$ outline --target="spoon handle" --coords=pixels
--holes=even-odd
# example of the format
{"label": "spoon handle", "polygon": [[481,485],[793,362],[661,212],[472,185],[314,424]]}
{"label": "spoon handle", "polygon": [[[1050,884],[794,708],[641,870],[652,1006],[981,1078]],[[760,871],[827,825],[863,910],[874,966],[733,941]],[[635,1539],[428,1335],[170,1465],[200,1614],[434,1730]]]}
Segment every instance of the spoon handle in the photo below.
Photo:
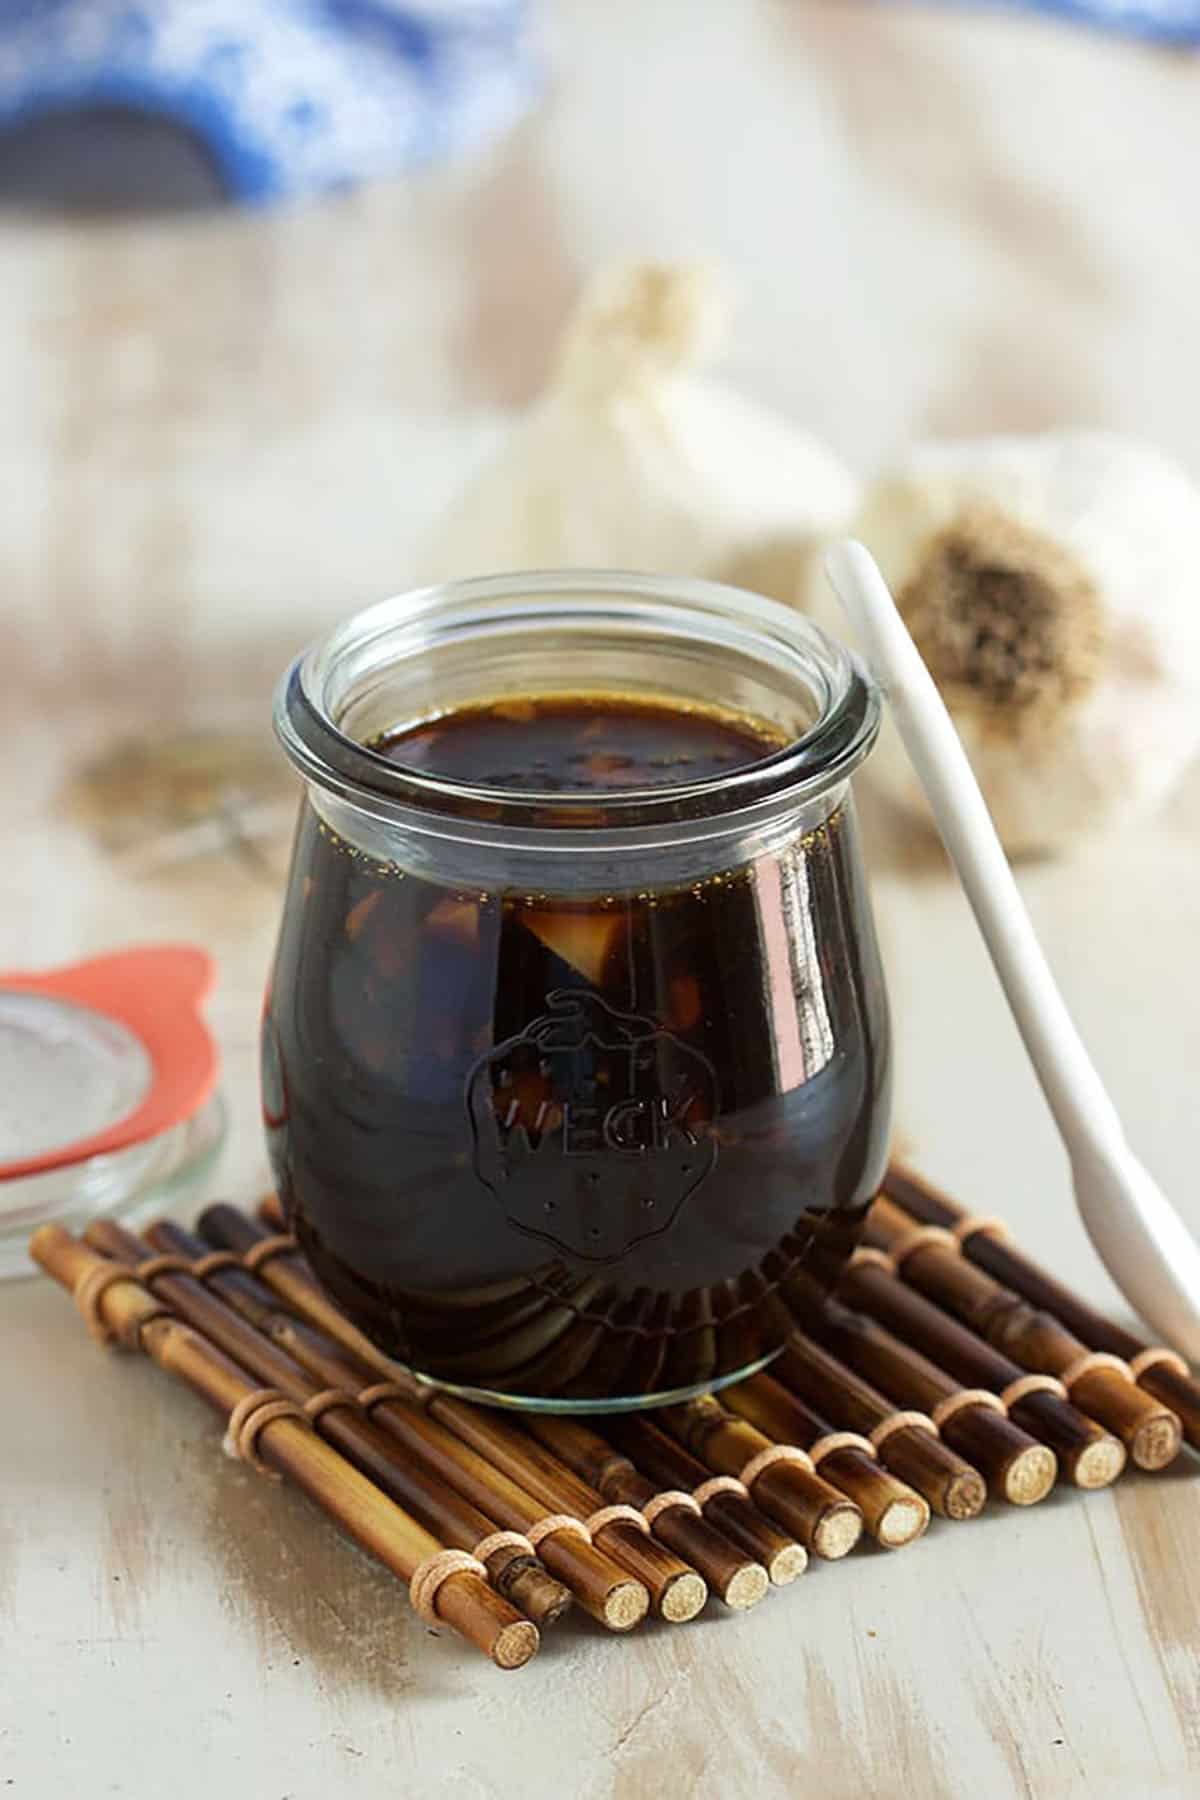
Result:
{"label": "spoon handle", "polygon": [[963,746],[940,695],[903,622],[876,563],[862,544],[847,542],[831,548],[826,560],[827,574],[866,651],[868,661],[889,702],[908,753],[932,807],[938,829],[960,877],[1044,1093],[1070,1155],[1085,1149],[1115,1155],[1125,1144],[1119,1118],[1066,1007],[1040,945]]}

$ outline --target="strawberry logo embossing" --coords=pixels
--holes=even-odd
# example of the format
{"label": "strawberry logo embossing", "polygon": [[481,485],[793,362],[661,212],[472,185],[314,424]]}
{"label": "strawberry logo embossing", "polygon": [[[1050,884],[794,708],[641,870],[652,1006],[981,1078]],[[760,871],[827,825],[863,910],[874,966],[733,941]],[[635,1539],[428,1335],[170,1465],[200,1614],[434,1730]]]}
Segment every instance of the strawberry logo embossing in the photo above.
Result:
{"label": "strawberry logo embossing", "polygon": [[616,1261],[639,1241],[666,1231],[715,1164],[718,1146],[712,1128],[720,1107],[715,1071],[706,1058],[652,1019],[618,1011],[593,994],[560,989],[547,995],[547,1012],[481,1058],[468,1077],[466,1097],[473,1138],[475,1172],[517,1228],[587,1262]]}

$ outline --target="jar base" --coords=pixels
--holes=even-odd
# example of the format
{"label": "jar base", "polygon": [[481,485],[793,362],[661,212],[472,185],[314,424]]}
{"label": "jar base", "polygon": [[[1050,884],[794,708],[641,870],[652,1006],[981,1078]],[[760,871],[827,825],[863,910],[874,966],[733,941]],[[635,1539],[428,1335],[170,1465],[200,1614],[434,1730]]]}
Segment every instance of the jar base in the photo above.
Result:
{"label": "jar base", "polygon": [[739,1369],[708,1380],[650,1394],[579,1398],[556,1396],[529,1396],[440,1380],[403,1364],[396,1364],[429,1390],[485,1406],[521,1412],[578,1416],[630,1413],[684,1403],[719,1391],[746,1379],[771,1364],[785,1346],[781,1345]]}

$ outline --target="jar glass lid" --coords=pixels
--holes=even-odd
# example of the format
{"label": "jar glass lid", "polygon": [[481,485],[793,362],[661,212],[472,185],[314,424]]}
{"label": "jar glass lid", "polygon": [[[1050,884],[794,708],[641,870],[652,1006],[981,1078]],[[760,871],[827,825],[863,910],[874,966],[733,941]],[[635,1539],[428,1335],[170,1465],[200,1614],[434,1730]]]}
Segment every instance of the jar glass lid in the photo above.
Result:
{"label": "jar glass lid", "polygon": [[25,1240],[36,1227],[51,1220],[78,1227],[101,1210],[128,1214],[135,1206],[162,1206],[166,1192],[207,1165],[223,1136],[223,1112],[216,1095],[217,1051],[199,1010],[213,983],[214,967],[205,953],[185,945],[125,951],[49,972],[0,974],[0,1276],[29,1271]]}

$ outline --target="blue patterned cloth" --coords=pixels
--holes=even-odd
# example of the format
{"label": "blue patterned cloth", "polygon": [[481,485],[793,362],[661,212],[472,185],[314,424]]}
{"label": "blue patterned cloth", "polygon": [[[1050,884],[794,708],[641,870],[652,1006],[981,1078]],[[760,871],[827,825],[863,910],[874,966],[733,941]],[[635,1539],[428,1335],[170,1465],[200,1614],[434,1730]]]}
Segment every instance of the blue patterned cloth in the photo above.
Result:
{"label": "blue patterned cloth", "polygon": [[525,34],[525,0],[132,0],[0,0],[0,129],[63,109],[112,106],[152,112],[192,131],[207,148],[228,191],[237,198],[256,202],[333,186],[421,165],[482,142],[511,123],[527,106],[537,85]]}
{"label": "blue patterned cloth", "polygon": [[[1200,0],[992,0],[992,4],[1011,10],[1029,10],[1107,29],[1162,44],[1186,47],[1200,46]],[[962,9],[979,4],[979,0],[943,0],[946,4]]]}

